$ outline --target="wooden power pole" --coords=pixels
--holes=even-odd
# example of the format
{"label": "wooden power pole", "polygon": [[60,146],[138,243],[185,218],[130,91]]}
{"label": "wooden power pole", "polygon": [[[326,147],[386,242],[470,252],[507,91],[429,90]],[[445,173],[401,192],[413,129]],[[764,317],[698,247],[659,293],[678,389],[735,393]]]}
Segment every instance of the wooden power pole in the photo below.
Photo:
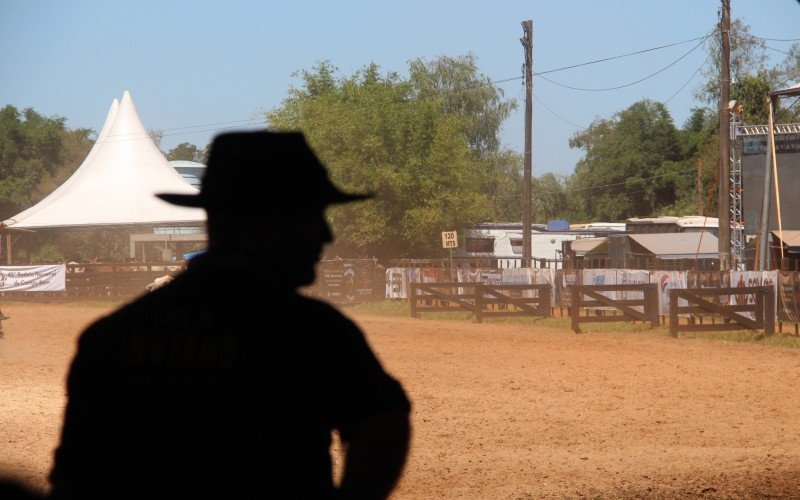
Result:
{"label": "wooden power pole", "polygon": [[720,270],[729,270],[731,266],[731,242],[730,223],[731,219],[730,206],[730,160],[729,156],[730,140],[730,113],[729,109],[730,79],[730,0],[721,0],[721,14],[720,29],[721,47],[720,70],[719,133],[719,174],[718,211],[719,229],[718,250],[720,262]]}
{"label": "wooden power pole", "polygon": [[531,236],[532,227],[531,214],[532,154],[532,36],[532,20],[522,21],[524,37],[520,39],[525,51],[525,92],[526,96],[525,107],[525,143],[523,173],[523,223],[522,227],[523,237],[523,267],[531,267],[532,259]]}

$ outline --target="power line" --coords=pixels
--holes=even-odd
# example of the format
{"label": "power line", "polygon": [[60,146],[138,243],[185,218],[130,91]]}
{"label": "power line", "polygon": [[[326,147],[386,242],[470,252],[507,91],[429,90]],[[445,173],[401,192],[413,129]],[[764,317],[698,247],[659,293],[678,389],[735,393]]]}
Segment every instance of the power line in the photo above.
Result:
{"label": "power line", "polygon": [[764,47],[770,50],[781,53],[787,55],[791,55],[791,53],[789,52],[778,49],[768,46],[765,45]]}
{"label": "power line", "polygon": [[703,37],[698,37],[670,44],[637,51],[609,57],[586,62],[539,72],[535,72],[534,75],[540,75],[589,65],[635,55],[641,54],[686,43],[699,40],[705,40],[710,35]]}
{"label": "power line", "polygon": [[[253,119],[246,119],[187,126],[164,129],[158,129],[146,132],[147,136],[153,133],[162,133],[164,137],[238,128],[267,124],[267,120]],[[566,70],[632,56],[667,48],[699,40],[705,41],[717,30],[704,37],[698,37],[673,43],[576,64],[534,73],[535,76]],[[399,101],[408,102],[441,96],[451,93],[468,91],[474,89],[487,86],[496,86],[500,84],[523,79],[523,76],[492,80],[456,89],[451,89],[429,94],[423,94]],[[633,83],[611,89],[575,89],[588,91],[611,90],[632,85],[645,80],[665,70],[679,61],[694,50],[697,46],[691,50],[665,68],[643,79]],[[586,128],[569,121],[558,115],[536,96],[534,96],[540,104],[555,116],[565,122],[580,129]],[[117,140],[135,140],[140,133],[131,134],[116,134],[112,136],[107,136],[106,140],[113,138]],[[545,77],[541,77],[555,84],[564,86]],[[163,132],[180,131],[185,131],[167,134]],[[232,126],[218,127],[221,125],[230,125]]]}
{"label": "power line", "polygon": [[757,39],[765,41],[790,42],[793,42],[800,41],[800,39],[794,38],[796,39],[785,39],[771,38],[761,37],[753,35],[738,35],[738,37],[742,37],[751,38]]}
{"label": "power line", "polygon": [[588,127],[581,126],[574,123],[564,118],[555,112],[549,107],[535,94],[533,94],[534,99],[538,102],[548,111],[554,116],[559,119],[566,123],[575,127],[581,130],[584,130]]}
{"label": "power line", "polygon": [[[178,132],[170,134],[163,134],[163,137],[167,137],[181,135],[187,135],[197,133],[218,131],[249,127],[259,125],[267,125],[266,120],[247,120],[251,123],[244,123],[245,119],[231,122],[220,122],[223,123],[243,123],[243,124],[224,127],[219,127],[182,132]],[[150,133],[158,133],[162,130],[155,130],[151,131],[126,134],[116,134],[112,136],[108,136],[101,142],[105,143],[122,142],[132,140],[140,140],[150,137]],[[164,129],[167,130],[175,130],[189,128],[201,127],[203,125],[191,127],[184,127],[173,129]]]}
{"label": "power line", "polygon": [[[696,171],[697,170],[693,167],[664,174],[657,174],[652,176],[641,178],[626,179],[625,181],[577,188],[570,188],[568,192],[587,191],[593,189],[620,186],[627,186],[629,183],[646,181],[662,177],[665,177],[678,174],[683,174]],[[649,190],[649,187],[641,190],[629,192],[628,193],[644,192]],[[513,197],[517,195],[501,195],[503,196],[494,195],[500,197]]]}
{"label": "power line", "polygon": [[670,101],[687,86],[690,82],[697,74],[707,63],[711,57],[710,54],[706,59],[695,71],[685,83],[662,104],[666,104]]}
{"label": "power line", "polygon": [[702,45],[713,33],[713,32],[706,36],[703,40],[681,56],[666,66],[651,74],[635,81],[622,85],[606,88],[598,88],[594,89],[574,87],[562,84],[554,81],[537,73],[536,75],[539,76],[545,80],[556,85],[573,90],[593,92],[616,90],[632,86],[655,76],[661,73],[676,64]]}
{"label": "power line", "polygon": [[[704,37],[698,37],[669,44],[617,55],[585,62],[533,73],[534,76],[557,72],[613,60],[654,51],[679,45],[699,40],[705,40],[717,30]],[[495,80],[481,83],[459,89],[453,89],[445,90],[440,92],[422,95],[407,99],[408,101],[444,95],[449,93],[465,91],[484,86],[493,86],[500,83],[524,79],[520,76],[518,77],[513,77],[500,80]]]}

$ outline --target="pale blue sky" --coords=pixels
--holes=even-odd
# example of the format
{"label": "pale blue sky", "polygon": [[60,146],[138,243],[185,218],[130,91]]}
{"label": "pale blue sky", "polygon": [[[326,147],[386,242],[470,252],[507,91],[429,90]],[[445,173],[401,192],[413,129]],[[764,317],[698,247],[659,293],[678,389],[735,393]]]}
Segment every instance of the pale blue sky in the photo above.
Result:
{"label": "pale blue sky", "polygon": [[[99,129],[113,99],[129,89],[146,128],[165,131],[164,150],[186,141],[203,147],[222,126],[186,127],[251,119],[261,110],[278,106],[292,83],[299,83],[290,74],[328,58],[347,75],[373,60],[384,69],[406,74],[408,60],[474,53],[481,71],[496,81],[522,76],[521,20],[532,19],[534,27],[534,71],[542,71],[704,36],[716,25],[719,0],[677,0],[666,3],[642,0],[474,1],[371,1],[305,2],[227,1],[0,0],[0,106],[32,107],[43,114],[65,116],[69,126]],[[674,94],[702,64],[707,55],[700,47],[673,66],[649,80],[627,88],[605,92],[582,92],[562,88],[537,77],[533,92],[551,110],[573,124],[584,126],[597,117],[608,117],[642,98],[664,101]],[[670,64],[698,43],[693,42],[641,55],[546,75],[559,83],[584,88],[613,87],[635,81]],[[578,129],[556,117],[539,102],[534,102],[534,176],[547,172],[570,174],[581,152],[569,149],[568,140]],[[754,35],[772,38],[800,38],[800,3],[796,0],[732,0],[732,16],[750,24]],[[519,110],[505,123],[502,138],[505,146],[521,152],[524,142],[524,96],[521,79],[499,84],[508,98],[519,98]],[[699,74],[667,104],[678,127],[696,104],[692,92],[702,79]],[[787,50],[789,42],[766,42],[775,49]],[[775,62],[784,59],[781,53],[769,51]]]}

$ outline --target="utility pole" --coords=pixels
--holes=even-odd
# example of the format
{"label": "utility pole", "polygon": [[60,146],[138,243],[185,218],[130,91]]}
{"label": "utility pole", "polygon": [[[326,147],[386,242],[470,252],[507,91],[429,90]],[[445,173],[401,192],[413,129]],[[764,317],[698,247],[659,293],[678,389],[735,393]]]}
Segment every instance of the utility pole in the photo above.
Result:
{"label": "utility pole", "polygon": [[523,235],[523,267],[531,267],[532,254],[531,241],[531,232],[532,228],[531,213],[532,158],[532,39],[532,20],[522,21],[524,37],[520,39],[525,51],[525,92],[526,96],[525,107],[525,144],[523,174],[523,225],[522,229]]}
{"label": "utility pole", "polygon": [[730,78],[730,0],[721,0],[721,15],[720,28],[721,46],[720,69],[719,134],[719,175],[718,210],[719,230],[718,249],[720,264],[720,270],[727,270],[731,269],[730,198],[730,159],[729,155],[730,141],[730,114],[729,110]]}
{"label": "utility pole", "polygon": [[698,160],[698,164],[696,182],[696,189],[697,203],[698,215],[702,216],[705,215],[703,196],[702,173],[702,156]]}

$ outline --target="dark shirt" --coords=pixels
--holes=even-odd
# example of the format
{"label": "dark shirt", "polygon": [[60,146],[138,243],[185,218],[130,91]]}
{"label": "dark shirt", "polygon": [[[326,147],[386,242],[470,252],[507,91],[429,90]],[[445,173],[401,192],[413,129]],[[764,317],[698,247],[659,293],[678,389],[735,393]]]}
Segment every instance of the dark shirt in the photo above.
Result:
{"label": "dark shirt", "polygon": [[188,270],[167,286],[145,296],[93,324],[83,333],[68,379],[68,401],[62,437],[51,476],[54,495],[65,498],[101,497],[106,498],[325,498],[333,494],[330,448],[332,429],[338,429],[344,441],[363,419],[393,410],[409,411],[409,403],[400,385],[383,370],[357,326],[327,304],[301,296],[270,281],[269,273],[224,263],[209,254],[193,259]]}

